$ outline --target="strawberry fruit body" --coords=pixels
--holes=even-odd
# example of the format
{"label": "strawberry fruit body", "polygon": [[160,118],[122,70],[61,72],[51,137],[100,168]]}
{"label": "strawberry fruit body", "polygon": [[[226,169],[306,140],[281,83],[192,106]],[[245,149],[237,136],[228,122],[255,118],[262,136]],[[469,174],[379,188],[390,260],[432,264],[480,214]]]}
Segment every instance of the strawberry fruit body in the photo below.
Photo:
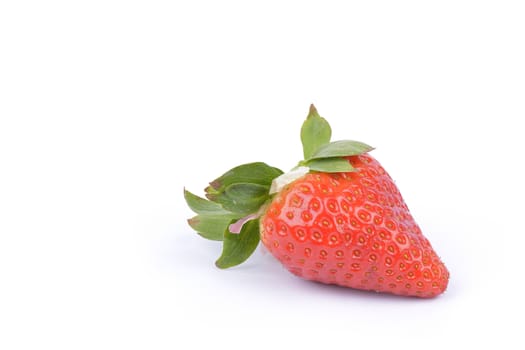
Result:
{"label": "strawberry fruit body", "polygon": [[411,215],[392,179],[376,160],[367,154],[347,158],[356,171],[339,173],[311,173],[287,185],[272,200],[261,219],[260,235],[262,241],[269,251],[291,272],[306,279],[360,289],[424,297],[431,297],[444,292],[448,281],[448,271],[439,259]]}
{"label": "strawberry fruit body", "polygon": [[215,264],[222,269],[240,264],[252,254],[259,241],[293,274],[308,280],[366,290],[427,298],[439,295],[447,288],[449,272],[419,228],[392,179],[379,163],[368,152],[373,149],[364,143],[353,141],[340,141],[330,142],[331,130],[325,119],[320,117],[313,105],[301,130],[304,158],[295,169],[286,174],[263,163],[248,163],[232,169],[211,183],[206,190],[206,200],[185,190],[185,198],[190,208],[197,213],[188,223],[205,238],[223,241],[223,253]]}

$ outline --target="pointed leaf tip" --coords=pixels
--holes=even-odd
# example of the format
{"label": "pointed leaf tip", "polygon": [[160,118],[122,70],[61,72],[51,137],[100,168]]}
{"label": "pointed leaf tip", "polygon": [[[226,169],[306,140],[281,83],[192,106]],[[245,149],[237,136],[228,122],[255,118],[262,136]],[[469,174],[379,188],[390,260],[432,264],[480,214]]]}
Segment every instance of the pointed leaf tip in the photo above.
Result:
{"label": "pointed leaf tip", "polygon": [[331,136],[331,128],[328,122],[318,114],[318,112],[314,105],[312,104],[308,115],[301,128],[301,140],[303,147],[303,151],[304,159],[308,159],[316,152],[318,148],[330,142]]}
{"label": "pointed leaf tip", "polygon": [[193,228],[200,236],[207,239],[219,241],[223,240],[224,232],[232,220],[238,220],[239,215],[228,213],[224,214],[200,214],[188,220],[189,226]]}
{"label": "pointed leaf tip", "polygon": [[184,197],[187,204],[191,210],[198,214],[205,214],[212,213],[216,214],[227,213],[220,204],[211,201],[200,197],[192,193],[184,188]]}
{"label": "pointed leaf tip", "polygon": [[313,103],[310,106],[309,110],[309,114],[308,117],[312,116],[313,115],[319,115],[317,110]]}

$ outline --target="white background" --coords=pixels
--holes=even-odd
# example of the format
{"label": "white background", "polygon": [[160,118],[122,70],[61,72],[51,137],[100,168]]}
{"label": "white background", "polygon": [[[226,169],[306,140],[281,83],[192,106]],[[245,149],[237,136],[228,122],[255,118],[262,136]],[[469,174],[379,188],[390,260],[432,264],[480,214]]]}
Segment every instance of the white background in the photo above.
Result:
{"label": "white background", "polygon": [[[507,348],[519,347],[523,305],[523,264],[519,255],[524,243],[523,118],[525,114],[525,9],[521,1],[362,1],[358,2],[270,1],[2,1],[0,9],[0,349],[85,349],[280,348],[431,348],[486,345]],[[221,272],[213,265],[221,250],[219,243],[202,240],[184,221],[192,215],[183,202],[183,186],[200,195],[207,183],[232,166],[258,160],[288,170],[302,157],[298,131],[311,102],[332,123],[333,139],[358,139],[377,147],[373,154],[394,177],[417,221],[452,273],[448,291],[433,301],[373,294],[305,282],[291,275],[260,248],[245,265]]]}

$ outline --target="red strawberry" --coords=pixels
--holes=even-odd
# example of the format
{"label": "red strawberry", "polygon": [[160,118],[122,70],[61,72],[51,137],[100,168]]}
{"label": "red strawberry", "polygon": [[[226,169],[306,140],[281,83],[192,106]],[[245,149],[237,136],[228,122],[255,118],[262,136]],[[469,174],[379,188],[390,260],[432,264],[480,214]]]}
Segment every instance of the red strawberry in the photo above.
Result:
{"label": "red strawberry", "polygon": [[413,219],[393,181],[377,161],[368,155],[359,155],[346,158],[357,171],[337,173],[310,173],[286,186],[272,200],[261,219],[261,241],[285,267],[300,277],[325,283],[331,283],[354,288],[425,297],[430,297],[441,293],[447,288],[448,272]]}
{"label": "red strawberry", "polygon": [[327,122],[319,116],[312,104],[308,117],[300,130],[305,159],[288,174],[262,163],[245,164],[232,169],[211,183],[206,190],[208,200],[184,191],[188,206],[199,215],[189,220],[189,224],[205,238],[223,241],[223,253],[216,263],[219,268],[226,268],[240,264],[252,254],[260,239],[267,248],[289,271],[305,279],[360,289],[423,297],[433,297],[445,291],[448,283],[449,273],[412,217],[402,197],[390,176],[373,157],[366,153],[373,149],[365,144],[354,141],[340,141],[330,142],[331,130]]}

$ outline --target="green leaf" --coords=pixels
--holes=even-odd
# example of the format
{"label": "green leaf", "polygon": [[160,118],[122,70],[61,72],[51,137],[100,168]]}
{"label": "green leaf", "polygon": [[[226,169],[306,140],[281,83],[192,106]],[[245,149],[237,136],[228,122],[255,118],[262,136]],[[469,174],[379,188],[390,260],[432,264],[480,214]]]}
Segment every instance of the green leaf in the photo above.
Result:
{"label": "green leaf", "polygon": [[222,254],[216,262],[216,266],[223,269],[239,265],[249,258],[255,250],[260,240],[259,229],[259,219],[256,219],[246,222],[243,226],[239,234],[234,234],[226,230],[224,231],[223,248]]}
{"label": "green leaf", "polygon": [[269,199],[269,186],[264,186],[255,184],[243,183],[236,183],[229,186],[222,192],[211,195],[210,198],[214,201],[221,204],[223,208],[231,212],[242,214],[249,214],[257,211],[265,201]]}
{"label": "green leaf", "polygon": [[239,215],[228,213],[225,214],[200,214],[188,220],[189,225],[198,233],[203,237],[207,239],[221,241],[223,240],[225,230],[227,230],[230,223],[234,220],[238,219]]}
{"label": "green leaf", "polygon": [[273,179],[283,173],[280,169],[272,167],[262,162],[255,162],[253,163],[249,163],[238,166],[228,171],[220,177],[210,183],[210,186],[206,190],[207,193],[211,193],[220,192],[233,183],[249,183],[270,186]]}
{"label": "green leaf", "polygon": [[343,140],[339,141],[335,141],[324,145],[319,148],[309,159],[329,158],[334,157],[340,157],[357,155],[365,153],[369,151],[373,150],[373,147],[358,141]]}
{"label": "green leaf", "polygon": [[304,159],[308,159],[316,152],[318,148],[330,142],[331,134],[331,127],[327,121],[319,115],[314,105],[312,104],[307,118],[303,124],[301,130],[301,138],[303,149]]}
{"label": "green leaf", "polygon": [[269,189],[274,178],[282,174],[281,170],[271,167],[264,163],[259,162],[241,165],[230,170],[217,179],[211,182],[209,187],[206,188],[206,197],[213,202],[220,204],[225,209],[234,213],[245,214],[255,213],[259,208],[269,197]]}
{"label": "green leaf", "polygon": [[270,187],[256,184],[246,183],[234,183],[226,188],[225,193],[232,198],[235,198],[241,201],[248,201],[254,198],[266,196]]}
{"label": "green leaf", "polygon": [[351,172],[355,170],[347,159],[334,157],[335,158],[329,158],[313,159],[307,162],[306,161],[306,165],[312,170],[322,172],[334,173],[339,172]]}
{"label": "green leaf", "polygon": [[223,209],[221,205],[217,203],[208,200],[200,197],[184,189],[184,197],[188,206],[189,206],[191,210],[198,214],[206,214],[213,213],[218,214],[223,213],[227,213],[227,211]]}

